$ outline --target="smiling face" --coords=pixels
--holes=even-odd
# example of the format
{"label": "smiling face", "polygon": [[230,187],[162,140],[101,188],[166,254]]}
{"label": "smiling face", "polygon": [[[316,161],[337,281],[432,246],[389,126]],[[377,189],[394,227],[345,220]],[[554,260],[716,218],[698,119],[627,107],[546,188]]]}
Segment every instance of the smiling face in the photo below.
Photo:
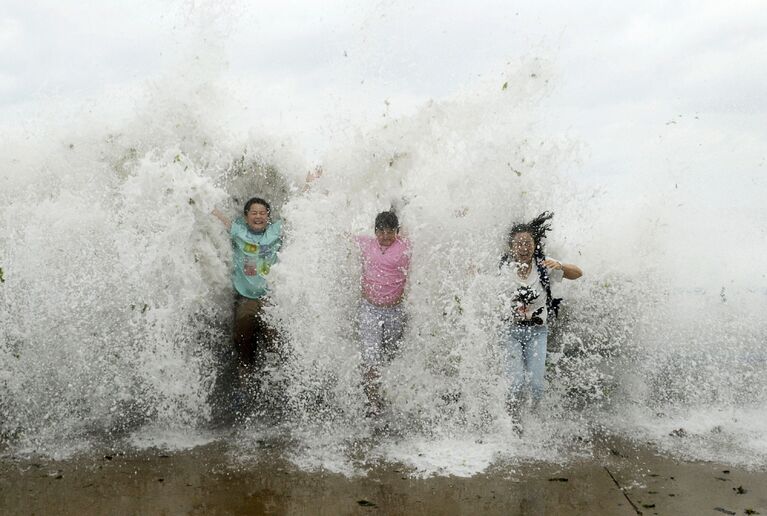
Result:
{"label": "smiling face", "polygon": [[379,244],[382,248],[386,248],[392,245],[394,242],[398,233],[398,229],[386,228],[379,228],[375,230],[375,235],[377,240]]}
{"label": "smiling face", "polygon": [[531,263],[535,249],[535,242],[531,234],[527,232],[513,234],[510,244],[510,248],[513,260],[519,263]]}
{"label": "smiling face", "polygon": [[252,231],[261,232],[265,230],[269,223],[269,210],[264,205],[257,203],[253,203],[245,214],[245,220],[247,225]]}

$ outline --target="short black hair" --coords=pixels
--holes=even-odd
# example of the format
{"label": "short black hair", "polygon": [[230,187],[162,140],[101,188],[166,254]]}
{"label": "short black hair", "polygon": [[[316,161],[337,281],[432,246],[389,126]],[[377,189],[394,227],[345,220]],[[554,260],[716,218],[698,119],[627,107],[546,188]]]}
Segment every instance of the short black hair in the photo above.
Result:
{"label": "short black hair", "polygon": [[247,215],[249,210],[253,204],[260,204],[266,208],[268,214],[270,214],[271,210],[270,204],[262,198],[258,197],[253,197],[246,202],[244,206],[243,213]]}
{"label": "short black hair", "polygon": [[375,219],[375,225],[374,223],[375,230],[381,230],[385,229],[398,230],[399,228],[399,223],[398,219],[396,215],[393,211],[385,211],[378,214]]}

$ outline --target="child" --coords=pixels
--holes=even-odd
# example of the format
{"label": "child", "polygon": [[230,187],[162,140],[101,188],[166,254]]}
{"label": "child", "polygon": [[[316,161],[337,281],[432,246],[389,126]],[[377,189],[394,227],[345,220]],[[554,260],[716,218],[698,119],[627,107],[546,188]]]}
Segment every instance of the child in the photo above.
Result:
{"label": "child", "polygon": [[565,279],[574,280],[582,276],[582,270],[574,264],[564,263],[546,256],[543,242],[550,228],[549,220],[554,215],[545,211],[531,222],[514,224],[508,235],[508,250],[501,262],[501,281],[510,303],[501,335],[501,345],[504,352],[504,370],[511,383],[509,410],[513,413],[518,412],[520,396],[527,391],[535,407],[543,396],[549,317],[554,316],[559,300],[551,297],[551,284]]}
{"label": "child", "polygon": [[375,236],[357,236],[356,241],[362,253],[362,273],[361,282],[362,294],[358,314],[358,325],[361,341],[361,349],[365,389],[369,404],[369,415],[374,416],[379,414],[381,409],[379,382],[381,365],[392,356],[404,332],[406,317],[402,304],[410,262],[410,242],[406,239],[399,237],[399,223],[396,214],[390,210],[377,214],[375,221]]}
{"label": "child", "polygon": [[223,213],[216,209],[212,213],[229,228],[233,249],[233,264],[232,279],[236,294],[236,301],[233,339],[237,352],[241,373],[256,366],[265,352],[274,351],[276,344],[276,332],[265,320],[263,310],[268,292],[267,277],[271,266],[275,264],[282,242],[282,222],[271,220],[271,208],[268,202],[263,199],[256,197],[246,201],[242,217],[231,222]]}

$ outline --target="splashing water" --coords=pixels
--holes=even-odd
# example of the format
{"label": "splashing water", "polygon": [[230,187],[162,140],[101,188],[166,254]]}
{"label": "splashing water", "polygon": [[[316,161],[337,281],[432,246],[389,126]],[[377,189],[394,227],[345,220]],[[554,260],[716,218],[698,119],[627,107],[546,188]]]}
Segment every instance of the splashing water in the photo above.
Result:
{"label": "splashing water", "polygon": [[[302,195],[299,184],[308,166],[290,146],[252,133],[245,139],[227,133],[212,115],[226,95],[214,88],[156,88],[131,120],[106,129],[102,120],[87,120],[84,126],[42,129],[34,136],[8,130],[3,140],[0,233],[0,393],[0,440],[6,450],[61,455],[107,443],[129,442],[131,446],[192,446],[210,439],[232,439],[235,447],[252,451],[260,439],[281,439],[284,456],[302,468],[358,474],[379,460],[403,463],[417,474],[475,474],[493,465],[525,460],[561,461],[589,451],[589,440],[598,432],[651,440],[670,453],[764,467],[767,463],[767,356],[764,290],[735,287],[723,294],[721,278],[705,278],[693,285],[674,282],[673,258],[680,250],[672,232],[641,216],[648,207],[663,220],[663,202],[626,200],[621,212],[607,212],[609,203],[582,188],[572,174],[563,173],[575,160],[577,145],[543,131],[538,106],[548,81],[546,64],[533,60],[508,71],[504,86],[484,84],[444,102],[430,102],[412,115],[360,133],[331,150],[323,160],[324,176]],[[587,274],[581,280],[559,287],[568,302],[550,340],[547,395],[539,411],[524,416],[525,434],[518,436],[504,408],[506,381],[499,367],[497,262],[509,224],[548,209],[557,213],[547,250],[553,256],[579,264]],[[282,362],[265,377],[263,401],[231,435],[213,432],[218,414],[235,410],[220,392],[231,379],[229,240],[209,211],[216,205],[235,216],[245,198],[258,194],[270,199],[287,224],[285,246],[270,276],[273,289],[269,315],[286,344]],[[366,420],[355,324],[361,265],[349,235],[371,232],[375,213],[394,206],[414,247],[407,298],[408,328],[398,353],[382,374],[387,410],[379,423]]]}

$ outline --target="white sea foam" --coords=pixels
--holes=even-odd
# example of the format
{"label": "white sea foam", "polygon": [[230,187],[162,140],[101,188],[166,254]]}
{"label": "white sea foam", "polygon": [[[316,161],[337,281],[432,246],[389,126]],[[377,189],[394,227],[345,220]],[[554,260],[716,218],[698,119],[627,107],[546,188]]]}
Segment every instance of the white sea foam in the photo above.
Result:
{"label": "white sea foam", "polygon": [[[390,119],[375,128],[352,126],[323,159],[324,175],[303,195],[300,182],[309,167],[294,141],[258,133],[232,134],[221,121],[233,112],[222,85],[206,79],[207,67],[153,85],[127,120],[103,107],[82,121],[7,132],[0,145],[0,263],[6,281],[0,285],[0,438],[6,447],[57,453],[105,440],[137,446],[190,447],[213,439],[205,430],[218,413],[232,410],[220,396],[230,361],[229,241],[224,229],[208,214],[215,205],[236,216],[245,197],[266,195],[286,222],[285,246],[269,278],[273,286],[271,316],[286,340],[286,362],[272,375],[273,396],[280,408],[272,433],[246,429],[232,437],[234,448],[253,451],[257,440],[284,434],[283,455],[297,467],[360,475],[380,461],[402,464],[415,475],[471,475],[524,460],[562,461],[587,451],[590,436],[603,431],[656,442],[663,451],[687,457],[767,467],[765,287],[744,282],[754,273],[744,256],[763,256],[764,243],[752,238],[754,223],[736,216],[717,222],[689,207],[683,225],[665,197],[650,192],[619,200],[581,185],[572,172],[576,143],[542,129],[538,107],[550,76],[546,62],[533,60],[505,69],[505,88],[486,80],[449,99],[427,103],[410,116]],[[498,362],[497,262],[509,224],[548,209],[556,213],[548,248],[551,255],[581,265],[586,276],[558,289],[567,300],[564,320],[551,337],[562,358],[550,367],[550,387],[540,413],[526,416],[521,439],[504,410],[505,384]],[[359,260],[349,235],[371,232],[376,212],[395,206],[414,249],[406,306],[411,321],[400,351],[384,372],[383,385],[388,404],[382,433],[365,420],[354,319],[359,287]],[[703,261],[727,264],[698,276],[689,270]],[[737,256],[725,249],[705,245],[719,236],[725,244],[738,240]]]}

